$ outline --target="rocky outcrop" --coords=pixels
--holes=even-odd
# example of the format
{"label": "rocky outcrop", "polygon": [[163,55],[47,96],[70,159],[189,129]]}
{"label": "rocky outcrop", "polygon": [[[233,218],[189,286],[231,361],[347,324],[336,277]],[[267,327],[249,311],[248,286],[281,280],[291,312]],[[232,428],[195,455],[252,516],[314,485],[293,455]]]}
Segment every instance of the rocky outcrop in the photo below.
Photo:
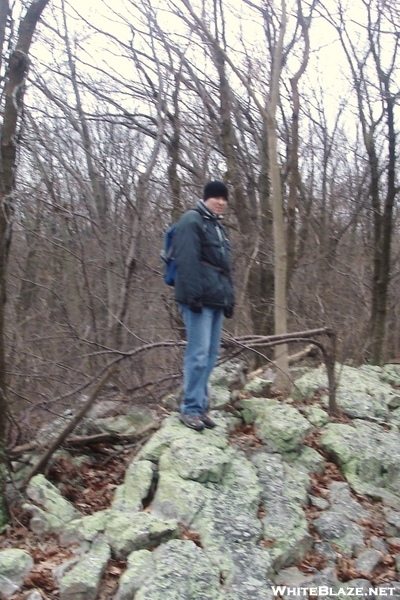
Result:
{"label": "rocky outcrop", "polygon": [[[367,419],[374,422],[383,423],[390,419],[390,410],[400,406],[400,392],[393,388],[389,383],[396,380],[395,375],[400,376],[400,366],[392,364],[390,369],[364,365],[358,369],[337,364],[336,369],[336,375],[338,382],[336,397],[339,408],[347,415],[352,418]],[[327,389],[328,383],[325,369],[321,366],[320,368],[309,372],[297,380],[295,386],[293,394],[293,399],[303,399],[312,397],[316,393],[321,392]],[[325,397],[324,402],[327,406],[327,398]]]}
{"label": "rocky outcrop", "polygon": [[34,563],[32,558],[27,551],[19,549],[8,549],[0,552],[0,592],[5,596],[11,595],[21,587],[25,576],[28,575],[32,568]]}
{"label": "rocky outcrop", "polygon": [[[115,600],[266,600],[273,599],[273,586],[330,587],[334,596],[344,586],[357,586],[368,591],[376,574],[397,546],[393,541],[400,538],[400,434],[397,426],[398,392],[391,386],[400,380],[400,368],[338,367],[340,378],[338,401],[349,422],[332,422],[327,414],[324,393],[326,378],[321,368],[298,378],[294,398],[285,402],[258,396],[260,390],[268,390],[269,381],[259,382],[245,393],[258,395],[236,402],[236,416],[220,411],[212,413],[218,427],[199,433],[188,429],[180,422],[176,413],[172,413],[131,462],[109,509],[84,517],[41,474],[33,478],[27,490],[29,499],[24,507],[32,513],[31,527],[39,535],[56,532],[64,544],[80,544],[77,557],[58,568],[54,574],[59,584],[61,600],[96,599],[101,579],[110,557],[127,560],[127,568],[120,578]],[[0,554],[0,591],[7,596],[19,588],[34,562],[24,551],[2,550]],[[332,481],[323,496],[312,485],[313,473],[323,473],[328,459],[336,463],[342,472],[342,481]],[[221,369],[215,373],[214,390],[223,389],[227,399],[243,370],[230,368],[225,376]],[[261,442],[240,446],[232,432],[239,421],[238,414],[254,431]],[[394,559],[393,581],[380,584],[391,589],[391,597],[400,599],[400,551]],[[306,574],[295,566],[311,551],[322,560],[320,568]],[[348,560],[359,577],[345,582],[338,580],[337,563]],[[383,520],[384,537],[372,536],[367,524],[376,521],[377,505]],[[319,445],[309,446],[310,437],[317,436]],[[373,499],[375,504],[362,503],[362,496]],[[319,400],[308,403],[317,392]],[[10,557],[9,552],[17,552],[15,560]]]}
{"label": "rocky outcrop", "polygon": [[357,419],[351,425],[336,423],[331,423],[322,428],[321,443],[323,448],[338,464],[347,480],[356,492],[379,500],[383,500],[391,506],[400,510],[400,434],[397,428],[386,430],[382,426]]}
{"label": "rocky outcrop", "polygon": [[96,600],[99,591],[101,578],[111,556],[110,548],[104,539],[98,538],[93,543],[89,551],[82,556],[66,573],[61,576],[59,581],[60,591],[60,600]]}

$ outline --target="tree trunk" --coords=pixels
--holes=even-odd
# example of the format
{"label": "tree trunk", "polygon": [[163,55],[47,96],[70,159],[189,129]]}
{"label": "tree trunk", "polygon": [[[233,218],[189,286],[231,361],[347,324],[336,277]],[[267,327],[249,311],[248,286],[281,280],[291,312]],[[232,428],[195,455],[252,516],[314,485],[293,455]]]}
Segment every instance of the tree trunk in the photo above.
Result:
{"label": "tree trunk", "polygon": [[289,148],[289,196],[287,206],[287,288],[289,289],[291,277],[294,271],[296,260],[296,213],[298,189],[300,185],[299,158],[299,129],[300,97],[298,89],[299,81],[305,71],[308,63],[310,46],[309,37],[309,28],[311,23],[311,19],[305,19],[302,10],[301,1],[298,1],[298,21],[301,25],[305,47],[304,46],[303,58],[300,67],[295,75],[290,79],[290,83],[292,92],[292,114],[291,137]]}
{"label": "tree trunk", "polygon": [[[279,88],[282,65],[283,44],[286,25],[286,9],[285,0],[281,1],[281,19],[279,37],[275,47],[269,97],[267,111],[268,115],[267,122],[267,128],[272,199],[273,228],[274,238],[274,298],[275,306],[274,311],[275,335],[287,334],[287,252],[284,217],[282,185],[278,158],[277,137],[276,114],[279,96]],[[290,393],[291,385],[288,357],[288,346],[284,344],[276,347],[275,352],[275,360],[278,370],[275,386],[285,394]]]}
{"label": "tree trunk", "polygon": [[[5,465],[4,456],[7,431],[7,382],[5,361],[4,330],[6,291],[6,275],[8,252],[11,236],[12,195],[15,179],[16,151],[17,153],[16,137],[18,121],[23,99],[25,81],[29,66],[28,56],[34,32],[40,17],[49,0],[36,0],[29,5],[25,15],[20,24],[16,46],[11,55],[6,75],[4,88],[5,104],[1,128],[0,181],[0,201],[2,208],[0,212],[0,529],[6,518],[4,501],[5,475]],[[8,2],[1,1],[0,12],[2,18],[8,11]],[[0,31],[0,40],[3,46],[5,31],[5,24],[1,20]]]}
{"label": "tree trunk", "polygon": [[388,140],[389,151],[387,173],[387,191],[382,215],[375,208],[374,213],[375,226],[374,271],[372,295],[371,330],[371,357],[373,365],[382,365],[384,358],[383,353],[387,312],[388,293],[390,280],[391,254],[391,246],[393,223],[393,210],[396,193],[395,180],[396,148],[396,136],[394,124],[394,100],[390,93],[389,89],[386,89]]}

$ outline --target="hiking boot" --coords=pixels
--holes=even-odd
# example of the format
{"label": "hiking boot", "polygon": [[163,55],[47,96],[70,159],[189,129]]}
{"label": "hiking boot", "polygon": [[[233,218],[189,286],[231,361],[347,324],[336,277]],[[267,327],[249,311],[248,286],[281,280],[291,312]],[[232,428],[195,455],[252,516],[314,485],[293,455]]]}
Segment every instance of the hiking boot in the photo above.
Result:
{"label": "hiking boot", "polygon": [[205,425],[202,420],[199,416],[182,413],[180,413],[179,418],[181,421],[183,423],[189,428],[193,429],[197,431],[201,431],[204,429]]}
{"label": "hiking boot", "polygon": [[200,418],[205,428],[212,429],[216,427],[216,423],[207,415],[205,414],[200,417]]}

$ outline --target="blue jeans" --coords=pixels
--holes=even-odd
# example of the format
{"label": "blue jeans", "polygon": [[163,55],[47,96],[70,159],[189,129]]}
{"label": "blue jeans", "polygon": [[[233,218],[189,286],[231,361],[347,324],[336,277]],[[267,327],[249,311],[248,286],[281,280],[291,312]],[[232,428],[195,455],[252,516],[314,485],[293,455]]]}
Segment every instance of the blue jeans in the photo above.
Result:
{"label": "blue jeans", "polygon": [[185,324],[187,340],[184,362],[183,400],[180,409],[182,413],[193,415],[202,415],[208,410],[208,380],[217,360],[220,345],[223,316],[223,308],[217,308],[203,307],[202,313],[195,313],[190,310],[188,305],[178,304]]}

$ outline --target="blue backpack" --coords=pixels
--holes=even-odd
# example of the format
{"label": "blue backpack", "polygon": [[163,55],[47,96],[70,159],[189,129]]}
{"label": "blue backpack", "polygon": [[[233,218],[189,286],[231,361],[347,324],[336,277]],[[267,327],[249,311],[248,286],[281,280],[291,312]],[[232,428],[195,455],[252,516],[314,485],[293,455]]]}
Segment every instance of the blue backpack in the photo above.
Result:
{"label": "blue backpack", "polygon": [[173,238],[177,224],[177,223],[172,224],[164,234],[164,248],[160,255],[162,267],[162,272],[163,278],[165,283],[170,286],[174,286],[176,274],[177,269],[175,260],[173,256]]}
{"label": "blue backpack", "polygon": [[[175,259],[173,255],[173,239],[175,231],[177,226],[177,221],[166,230],[164,237],[164,248],[160,254],[161,262],[161,268],[164,282],[170,286],[174,286],[177,270]],[[206,220],[203,216],[203,232],[206,228]]]}

